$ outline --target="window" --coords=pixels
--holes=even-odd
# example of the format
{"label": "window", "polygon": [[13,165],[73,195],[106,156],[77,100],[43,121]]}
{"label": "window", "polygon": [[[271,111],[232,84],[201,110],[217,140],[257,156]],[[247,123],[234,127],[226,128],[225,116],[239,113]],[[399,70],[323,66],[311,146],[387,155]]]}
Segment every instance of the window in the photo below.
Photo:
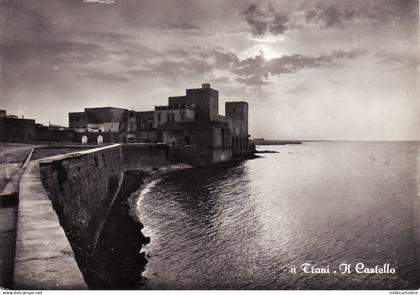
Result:
{"label": "window", "polygon": [[189,136],[185,136],[184,139],[184,145],[190,145],[190,137]]}
{"label": "window", "polygon": [[183,121],[185,116],[184,113],[181,113],[181,121]]}
{"label": "window", "polygon": [[159,112],[157,115],[157,121],[159,121],[160,123],[161,119],[161,115]]}
{"label": "window", "polygon": [[168,113],[167,116],[167,122],[174,122],[175,121],[175,117],[173,113]]}
{"label": "window", "polygon": [[236,113],[236,108],[233,108],[233,113]]}

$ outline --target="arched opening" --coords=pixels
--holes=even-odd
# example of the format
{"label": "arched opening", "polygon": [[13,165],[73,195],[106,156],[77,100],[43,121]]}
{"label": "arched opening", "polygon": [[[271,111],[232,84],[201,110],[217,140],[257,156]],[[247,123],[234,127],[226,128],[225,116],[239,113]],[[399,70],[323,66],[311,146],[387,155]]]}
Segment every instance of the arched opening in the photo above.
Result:
{"label": "arched opening", "polygon": [[86,144],[88,140],[88,137],[85,135],[83,135],[82,138],[82,144]]}
{"label": "arched opening", "polygon": [[97,144],[99,145],[103,144],[103,136],[101,135],[100,134],[97,138]]}

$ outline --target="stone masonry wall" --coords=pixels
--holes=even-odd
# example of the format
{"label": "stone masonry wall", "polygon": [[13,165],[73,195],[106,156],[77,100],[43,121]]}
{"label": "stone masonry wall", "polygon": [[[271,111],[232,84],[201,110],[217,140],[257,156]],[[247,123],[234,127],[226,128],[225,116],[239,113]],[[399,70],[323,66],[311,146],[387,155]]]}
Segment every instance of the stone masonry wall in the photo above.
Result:
{"label": "stone masonry wall", "polygon": [[148,171],[168,164],[166,146],[160,145],[144,144],[122,145],[117,144],[112,146],[89,150],[67,155],[49,158],[40,162],[40,169],[41,179],[56,212],[60,222],[71,244],[77,262],[88,284],[92,277],[90,271],[97,242],[106,218],[112,207],[115,198],[118,192],[126,170],[137,170]]}

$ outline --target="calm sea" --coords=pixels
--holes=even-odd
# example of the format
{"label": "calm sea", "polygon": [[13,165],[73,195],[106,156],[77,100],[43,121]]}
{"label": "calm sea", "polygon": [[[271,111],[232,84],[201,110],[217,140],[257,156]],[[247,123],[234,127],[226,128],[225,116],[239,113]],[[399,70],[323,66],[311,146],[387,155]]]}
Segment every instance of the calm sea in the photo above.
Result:
{"label": "calm sea", "polygon": [[[420,168],[418,162],[420,143],[412,142],[329,142],[279,146],[261,146],[257,148],[279,151],[278,153],[262,154],[261,158],[211,168],[194,168],[168,174],[148,184],[139,197],[138,208],[145,235],[151,237],[151,243],[144,248],[149,261],[145,268],[146,288],[152,289],[376,289],[419,288],[419,229],[418,172]],[[351,264],[352,269],[359,262],[369,267],[382,266],[387,263],[396,270],[394,274],[366,274],[358,273],[340,274],[338,266],[343,263]],[[299,270],[302,263],[309,263],[317,267],[330,267],[330,274],[306,274]],[[291,267],[298,267],[295,274],[290,272]]]}

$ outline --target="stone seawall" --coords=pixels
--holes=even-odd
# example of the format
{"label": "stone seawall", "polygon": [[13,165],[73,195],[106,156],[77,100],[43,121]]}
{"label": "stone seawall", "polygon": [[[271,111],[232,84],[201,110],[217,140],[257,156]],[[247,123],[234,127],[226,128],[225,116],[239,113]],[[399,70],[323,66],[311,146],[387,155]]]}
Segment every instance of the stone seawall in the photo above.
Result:
{"label": "stone seawall", "polygon": [[19,187],[19,202],[17,218],[17,228],[16,247],[14,263],[14,280],[13,289],[85,289],[87,288],[82,275],[76,263],[72,249],[63,229],[60,225],[56,212],[52,209],[51,202],[40,180],[39,167],[38,163],[35,161],[30,163],[22,177]]}
{"label": "stone seawall", "polygon": [[180,163],[184,163],[189,164],[193,166],[205,166],[220,163],[227,162],[232,159],[232,150],[229,148],[209,148],[211,147],[203,148],[199,148],[192,146],[169,146],[169,157],[171,161]]}
{"label": "stone seawall", "polygon": [[[126,244],[132,251],[133,245],[123,240],[124,236],[112,234],[110,228],[117,232],[124,228],[132,236],[125,236],[129,240],[135,240],[140,249],[148,240],[140,233],[141,225],[129,222],[123,226],[117,223],[125,218],[123,212],[127,211],[125,205],[126,199],[141,186],[143,177],[138,171],[149,172],[168,165],[168,153],[166,145],[138,144],[121,145],[117,144],[110,146],[89,150],[71,154],[53,157],[40,161],[40,173],[42,183],[51,201],[55,211],[73,250],[76,260],[85,280],[90,288],[132,288],[135,280],[124,281],[122,272],[119,277],[108,267],[113,265],[118,269],[114,262],[105,259],[111,255],[101,255],[115,250],[109,245]],[[144,257],[133,257],[132,260],[137,262],[140,273],[145,261]],[[112,221],[107,218],[109,214],[113,215]],[[139,254],[139,248],[132,252]],[[124,250],[120,247],[119,251],[123,254]],[[120,239],[116,242],[109,239]]]}

